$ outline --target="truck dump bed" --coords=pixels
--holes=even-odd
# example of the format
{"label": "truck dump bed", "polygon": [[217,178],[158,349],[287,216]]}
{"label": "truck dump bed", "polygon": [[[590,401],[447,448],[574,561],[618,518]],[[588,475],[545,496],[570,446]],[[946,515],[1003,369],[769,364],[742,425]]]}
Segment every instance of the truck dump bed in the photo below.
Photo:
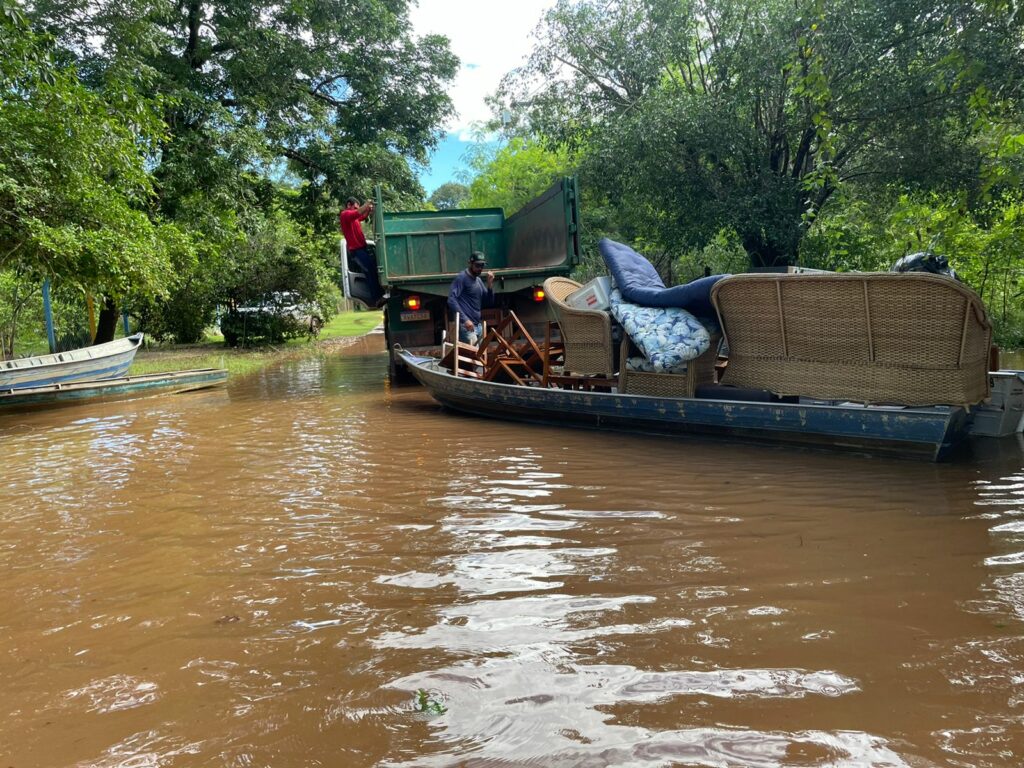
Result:
{"label": "truck dump bed", "polygon": [[563,178],[508,219],[500,208],[405,212],[385,212],[378,189],[374,220],[378,264],[383,287],[446,295],[452,280],[466,265],[472,251],[482,251],[486,257],[488,270],[494,271],[498,278],[495,287],[498,292],[517,290],[556,274],[567,274],[578,261],[578,227],[575,178]]}

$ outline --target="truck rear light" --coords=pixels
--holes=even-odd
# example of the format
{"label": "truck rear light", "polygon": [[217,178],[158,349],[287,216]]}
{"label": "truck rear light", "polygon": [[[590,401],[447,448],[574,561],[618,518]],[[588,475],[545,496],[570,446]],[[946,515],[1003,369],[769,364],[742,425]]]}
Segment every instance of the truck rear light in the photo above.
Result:
{"label": "truck rear light", "polygon": [[408,310],[415,311],[420,310],[422,306],[420,297],[416,295],[412,295],[404,298],[403,303],[403,307]]}
{"label": "truck rear light", "polygon": [[541,302],[545,300],[545,290],[541,287],[534,287],[532,297],[535,302]]}

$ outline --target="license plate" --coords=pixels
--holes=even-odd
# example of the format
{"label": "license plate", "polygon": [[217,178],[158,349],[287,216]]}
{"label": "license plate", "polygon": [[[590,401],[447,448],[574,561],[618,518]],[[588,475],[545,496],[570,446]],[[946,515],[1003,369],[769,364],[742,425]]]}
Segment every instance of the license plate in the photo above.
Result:
{"label": "license plate", "polygon": [[400,321],[405,322],[424,321],[430,319],[430,312],[426,310],[421,311],[404,311],[400,312]]}

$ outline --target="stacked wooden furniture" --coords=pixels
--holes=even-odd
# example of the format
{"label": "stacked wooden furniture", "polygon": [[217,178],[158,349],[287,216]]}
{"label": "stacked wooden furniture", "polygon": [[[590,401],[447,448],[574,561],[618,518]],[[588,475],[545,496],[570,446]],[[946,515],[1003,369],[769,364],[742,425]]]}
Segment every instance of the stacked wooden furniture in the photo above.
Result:
{"label": "stacked wooden furniture", "polygon": [[553,324],[549,324],[544,342],[536,342],[514,312],[509,312],[486,330],[479,344],[475,346],[460,341],[452,345],[442,358],[441,365],[457,376],[522,385],[545,386],[553,385],[558,378],[550,373],[551,366],[560,364],[563,356],[562,345],[552,332]]}
{"label": "stacked wooden furniture", "polygon": [[988,360],[992,328],[979,296],[952,278],[922,273],[864,273],[860,274],[738,274],[719,281],[711,292],[730,354],[721,383],[768,390],[779,395],[798,395],[821,399],[918,406],[933,405],[974,405],[989,397]]}

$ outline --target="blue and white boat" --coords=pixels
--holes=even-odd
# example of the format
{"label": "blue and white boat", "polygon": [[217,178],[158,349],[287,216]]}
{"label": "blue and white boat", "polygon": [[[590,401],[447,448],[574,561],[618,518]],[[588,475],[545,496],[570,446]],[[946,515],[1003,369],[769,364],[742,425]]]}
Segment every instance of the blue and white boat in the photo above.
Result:
{"label": "blue and white boat", "polygon": [[86,381],[94,381],[122,377],[128,370],[143,340],[143,334],[139,333],[115,341],[58,353],[24,358],[0,362],[0,392]]}

